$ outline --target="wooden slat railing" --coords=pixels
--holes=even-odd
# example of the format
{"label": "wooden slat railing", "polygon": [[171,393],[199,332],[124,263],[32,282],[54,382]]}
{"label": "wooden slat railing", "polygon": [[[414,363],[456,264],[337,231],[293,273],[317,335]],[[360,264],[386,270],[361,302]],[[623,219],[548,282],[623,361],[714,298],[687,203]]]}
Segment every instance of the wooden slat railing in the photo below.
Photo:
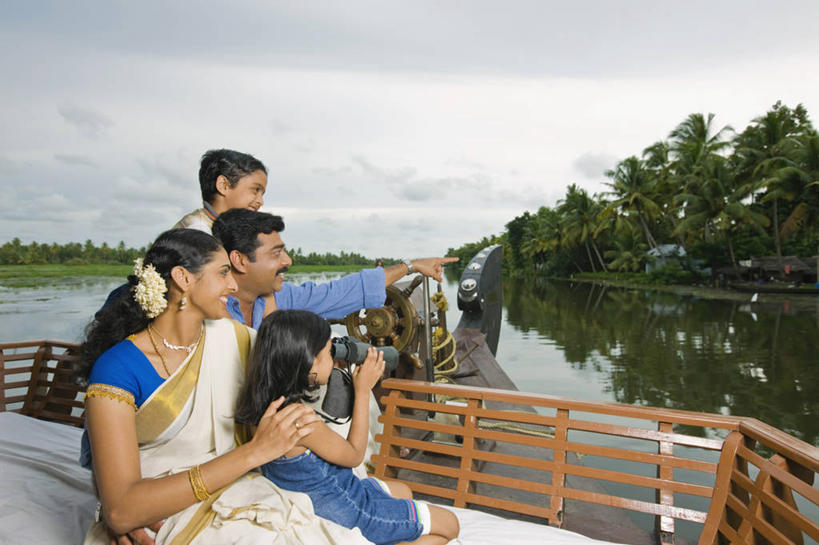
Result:
{"label": "wooden slat railing", "polygon": [[78,346],[73,343],[46,340],[0,344],[0,411],[11,411],[45,420],[56,421],[81,427],[83,423],[82,393],[85,389],[76,382],[75,362]]}
{"label": "wooden slat railing", "polygon": [[[375,476],[401,480],[417,493],[441,498],[457,507],[483,507],[541,518],[556,526],[563,525],[567,501],[608,506],[654,515],[658,542],[668,544],[674,543],[676,519],[701,524],[700,545],[732,542],[749,544],[804,545],[806,537],[819,542],[819,492],[811,485],[819,466],[819,450],[755,419],[603,403],[584,402],[545,395],[394,379],[387,379],[381,385],[390,392],[381,399],[385,406],[380,454],[374,456]],[[402,446],[418,452],[409,459],[399,456]],[[418,400],[418,394],[432,394],[435,401]],[[444,417],[428,421],[428,412]]]}
{"label": "wooden slat railing", "polygon": [[[755,419],[565,399],[553,396],[510,391],[389,379],[381,384],[386,390],[380,453],[373,457],[376,476],[401,479],[417,493],[437,497],[460,507],[481,507],[540,518],[553,525],[562,527],[568,502],[612,507],[654,515],[659,543],[671,544],[676,534],[676,519],[702,524],[698,545],[733,543],[744,545],[802,545],[819,542],[819,491],[814,484],[819,465],[819,449]],[[77,345],[56,340],[0,344],[0,411],[11,411],[82,427],[82,386],[76,383],[75,368]],[[406,459],[400,456],[401,446],[421,453]],[[432,394],[434,401],[411,398],[410,394]],[[449,419],[427,420],[430,411]]]}

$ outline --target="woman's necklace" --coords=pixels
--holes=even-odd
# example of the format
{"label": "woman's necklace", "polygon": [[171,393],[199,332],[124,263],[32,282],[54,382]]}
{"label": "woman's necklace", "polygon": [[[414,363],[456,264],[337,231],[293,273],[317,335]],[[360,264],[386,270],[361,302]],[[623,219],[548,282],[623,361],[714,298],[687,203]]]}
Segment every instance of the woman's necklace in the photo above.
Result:
{"label": "woman's necklace", "polygon": [[177,345],[171,344],[168,340],[163,337],[157,332],[158,336],[162,337],[162,341],[165,347],[172,350],[183,350],[190,354],[196,347],[200,341],[202,337],[204,326],[201,327],[199,337],[194,342],[187,346],[183,345]]}
{"label": "woman's necklace", "polygon": [[152,345],[155,351],[158,355],[165,371],[168,377],[172,376],[171,375],[165,358],[159,350],[158,346],[154,338],[151,324],[149,324],[147,328],[147,332]]}

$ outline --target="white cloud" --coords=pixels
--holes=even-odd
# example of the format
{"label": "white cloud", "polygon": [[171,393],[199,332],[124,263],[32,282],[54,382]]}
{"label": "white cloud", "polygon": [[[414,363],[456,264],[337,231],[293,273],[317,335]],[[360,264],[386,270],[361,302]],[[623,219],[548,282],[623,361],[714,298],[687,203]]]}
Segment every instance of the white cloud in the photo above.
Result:
{"label": "white cloud", "polygon": [[[692,112],[716,112],[718,124],[740,129],[779,99],[792,106],[802,101],[815,118],[819,109],[819,74],[814,67],[819,48],[819,33],[804,31],[819,14],[819,2],[802,3],[798,10],[734,1],[710,5],[708,21],[701,19],[700,0],[682,7],[664,4],[589,2],[578,4],[514,1],[505,5],[477,0],[465,18],[460,7],[422,0],[385,9],[380,4],[356,0],[343,5],[280,4],[243,0],[232,7],[247,25],[242,32],[218,41],[202,29],[213,28],[216,10],[164,5],[170,16],[157,21],[148,4],[50,4],[49,10],[17,2],[0,22],[0,46],[16,53],[0,57],[0,69],[16,77],[0,91],[0,117],[11,130],[0,133],[0,184],[15,189],[0,204],[0,237],[60,241],[93,239],[142,245],[199,204],[198,161],[205,149],[225,147],[253,153],[269,167],[269,183],[265,209],[286,216],[288,243],[323,252],[341,248],[389,256],[433,253],[498,231],[519,212],[555,204],[572,182],[593,193],[604,189],[602,171],[660,139]],[[758,40],[760,26],[771,29],[768,40]],[[112,23],[128,19],[127,28]]]}
{"label": "white cloud", "polygon": [[57,107],[58,112],[68,124],[73,126],[83,135],[90,138],[99,138],[109,127],[113,126],[113,122],[107,117],[101,113],[91,108],[68,104]]}
{"label": "white cloud", "polygon": [[447,248],[476,240],[487,234],[498,234],[512,217],[523,212],[522,208],[481,208],[432,210],[426,207],[406,208],[381,207],[377,208],[360,208],[354,211],[334,208],[313,208],[281,209],[276,212],[284,217],[286,227],[282,236],[286,244],[292,248],[300,247],[305,251],[327,252],[354,251],[371,256],[423,256],[443,254]]}
{"label": "white cloud", "polygon": [[572,166],[585,177],[591,179],[598,179],[603,177],[605,172],[614,168],[619,159],[611,155],[603,153],[586,152],[575,159]]}
{"label": "white cloud", "polygon": [[86,156],[82,155],[68,154],[61,154],[57,153],[59,154],[54,154],[54,158],[59,161],[68,165],[84,166],[93,168],[97,168],[97,164],[90,158]]}
{"label": "white cloud", "polygon": [[0,174],[10,174],[15,173],[19,170],[15,162],[7,158],[0,156]]}
{"label": "white cloud", "polygon": [[0,215],[6,225],[13,225],[20,221],[30,224],[42,223],[44,220],[50,224],[57,226],[92,220],[98,216],[98,212],[79,205],[76,201],[60,193],[32,194],[25,194],[21,191],[9,191],[5,194],[8,198],[0,200]]}

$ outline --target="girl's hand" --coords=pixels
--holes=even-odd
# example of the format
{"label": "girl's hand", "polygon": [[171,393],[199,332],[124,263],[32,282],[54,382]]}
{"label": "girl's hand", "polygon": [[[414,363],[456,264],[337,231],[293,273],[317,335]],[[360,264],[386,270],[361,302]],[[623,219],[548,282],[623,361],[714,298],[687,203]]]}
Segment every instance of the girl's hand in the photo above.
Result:
{"label": "girl's hand", "polygon": [[314,427],[310,425],[321,420],[310,407],[294,403],[277,412],[284,400],[283,396],[271,403],[259,422],[251,443],[256,447],[261,462],[255,465],[261,465],[280,457],[297,445],[301,439],[312,432]]}
{"label": "girl's hand", "polygon": [[373,347],[369,347],[367,356],[362,364],[356,367],[353,372],[353,380],[356,393],[360,391],[369,392],[374,387],[384,374],[385,369],[385,365],[382,352]]}

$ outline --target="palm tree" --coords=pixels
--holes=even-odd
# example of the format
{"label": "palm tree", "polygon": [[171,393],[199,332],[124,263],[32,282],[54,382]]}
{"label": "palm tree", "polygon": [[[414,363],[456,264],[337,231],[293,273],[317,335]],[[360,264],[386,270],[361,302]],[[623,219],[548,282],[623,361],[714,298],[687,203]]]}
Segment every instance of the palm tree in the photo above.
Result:
{"label": "palm tree", "polygon": [[747,187],[736,187],[734,173],[727,160],[719,156],[713,156],[704,164],[697,182],[688,184],[687,191],[676,196],[675,201],[684,204],[684,216],[675,229],[675,234],[702,234],[704,240],[710,241],[718,234],[725,237],[732,265],[737,266],[732,237],[737,226],[744,224],[761,230],[769,224],[768,219],[744,203],[748,196]]}
{"label": "palm tree", "polygon": [[609,194],[616,198],[601,212],[601,221],[614,214],[636,217],[650,248],[657,248],[658,244],[649,227],[649,223],[659,218],[662,212],[662,208],[655,190],[654,178],[641,160],[633,155],[618,164],[615,169],[606,172],[606,176],[613,181],[607,184],[612,190]]}
{"label": "palm tree", "polygon": [[646,254],[649,248],[647,244],[641,240],[637,230],[621,232],[613,239],[614,249],[606,250],[603,254],[610,260],[609,265],[614,270],[625,272],[634,272],[639,271],[646,258]]}
{"label": "palm tree", "polygon": [[560,215],[555,211],[543,205],[536,214],[530,216],[521,238],[520,250],[523,255],[530,258],[541,258],[537,260],[542,262],[544,255],[560,247],[561,243],[561,226]]}
{"label": "palm tree", "polygon": [[762,201],[783,198],[790,202],[796,201],[796,205],[785,220],[780,225],[778,233],[782,240],[786,240],[798,233],[811,219],[819,214],[819,135],[809,133],[790,140],[794,146],[793,153],[794,161],[774,172],[771,180],[767,184],[771,189]]}
{"label": "palm tree", "polygon": [[779,214],[779,199],[793,200],[794,194],[795,180],[791,174],[784,171],[787,167],[796,166],[795,159],[796,148],[794,139],[812,133],[813,129],[808,119],[807,112],[801,104],[792,110],[778,102],[764,116],[758,117],[735,139],[739,173],[753,189],[766,191],[761,201],[772,203],[772,224],[777,256],[782,259]]}
{"label": "palm tree", "polygon": [[710,112],[706,117],[699,113],[692,113],[669,134],[670,150],[673,160],[673,167],[677,174],[683,176],[695,173],[696,169],[702,166],[712,157],[727,147],[730,143],[726,138],[733,129],[727,125],[715,132],[713,128],[714,114]]}
{"label": "palm tree", "polygon": [[566,197],[558,202],[557,211],[564,217],[563,228],[564,242],[584,244],[592,270],[596,272],[595,261],[590,250],[593,248],[596,258],[605,272],[606,266],[595,240],[597,235],[596,230],[599,224],[600,205],[592,199],[584,189],[577,188],[576,184],[571,184],[567,189]]}
{"label": "palm tree", "polygon": [[[664,187],[667,195],[677,195],[691,192],[693,188],[703,184],[704,170],[713,158],[720,157],[720,153],[728,147],[730,143],[725,139],[733,129],[729,126],[725,126],[718,130],[714,128],[714,114],[692,113],[669,134],[670,173]],[[680,222],[685,219],[680,210],[669,207],[666,213],[680,239],[680,244],[685,246],[684,229],[680,229]],[[671,199],[672,203],[679,206],[680,200]]]}

